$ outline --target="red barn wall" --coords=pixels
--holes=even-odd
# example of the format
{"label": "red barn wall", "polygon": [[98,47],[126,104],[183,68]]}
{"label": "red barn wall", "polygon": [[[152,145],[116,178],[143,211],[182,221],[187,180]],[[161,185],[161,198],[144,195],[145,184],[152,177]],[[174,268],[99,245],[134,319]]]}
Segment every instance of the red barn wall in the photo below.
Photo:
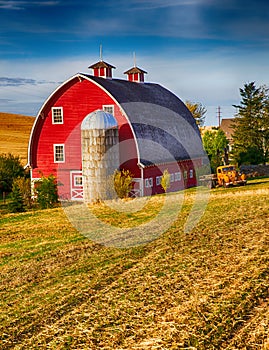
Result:
{"label": "red barn wall", "polygon": [[[35,129],[32,139],[31,151],[32,155],[32,178],[41,178],[41,172],[45,177],[53,173],[63,185],[59,187],[59,193],[67,197],[70,196],[70,170],[82,170],[81,153],[81,142],[80,125],[86,115],[98,109],[102,109],[102,105],[114,105],[114,115],[117,120],[119,127],[119,136],[120,142],[128,139],[128,152],[130,155],[130,160],[128,164],[135,176],[140,175],[140,171],[137,166],[137,157],[136,148],[131,129],[126,119],[112,98],[102,89],[92,82],[84,79],[80,82],[76,77],[73,81],[69,82],[53,95],[44,108]],[[54,153],[53,144],[65,144],[65,163],[54,163]],[[63,107],[64,124],[52,124],[52,116],[51,107]],[[121,158],[125,160],[124,154],[123,154]]]}
{"label": "red barn wall", "polygon": [[[144,183],[143,181],[144,189],[144,196],[150,196],[156,194],[164,193],[162,186],[156,182],[156,177],[162,176],[163,172],[167,169],[170,175],[171,182],[169,187],[168,192],[173,192],[187,188],[196,186],[197,184],[195,169],[203,164],[200,158],[199,159],[189,160],[185,160],[177,162],[163,164],[156,166],[152,166],[144,168]],[[152,179],[152,187],[146,187],[147,182],[148,179]],[[175,173],[180,173],[180,180],[176,179]]]}

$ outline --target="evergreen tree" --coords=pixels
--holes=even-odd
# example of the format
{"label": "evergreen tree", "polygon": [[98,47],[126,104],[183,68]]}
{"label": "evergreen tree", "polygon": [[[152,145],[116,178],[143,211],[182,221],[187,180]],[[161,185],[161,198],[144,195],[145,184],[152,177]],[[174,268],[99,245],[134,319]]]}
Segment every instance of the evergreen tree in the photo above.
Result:
{"label": "evergreen tree", "polygon": [[11,200],[9,203],[8,207],[11,212],[24,212],[25,210],[25,206],[22,193],[21,192],[18,184],[15,180],[13,183],[11,196]]}
{"label": "evergreen tree", "polygon": [[269,102],[268,89],[264,86],[256,87],[255,82],[247,83],[240,90],[241,100],[239,105],[234,105],[238,110],[233,126],[234,131],[233,138],[233,155],[239,165],[243,163],[249,163],[256,164],[263,163],[265,164],[269,157]]}

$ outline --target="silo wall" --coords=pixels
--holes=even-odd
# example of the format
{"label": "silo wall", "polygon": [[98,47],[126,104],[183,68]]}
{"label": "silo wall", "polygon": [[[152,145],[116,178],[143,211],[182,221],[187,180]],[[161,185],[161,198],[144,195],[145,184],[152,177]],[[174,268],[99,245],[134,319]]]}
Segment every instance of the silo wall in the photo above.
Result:
{"label": "silo wall", "polygon": [[81,131],[82,149],[82,169],[84,193],[84,201],[90,203],[102,200],[110,199],[116,196],[114,189],[113,178],[114,171],[119,168],[119,141],[118,128],[114,127],[109,129],[89,129]]}

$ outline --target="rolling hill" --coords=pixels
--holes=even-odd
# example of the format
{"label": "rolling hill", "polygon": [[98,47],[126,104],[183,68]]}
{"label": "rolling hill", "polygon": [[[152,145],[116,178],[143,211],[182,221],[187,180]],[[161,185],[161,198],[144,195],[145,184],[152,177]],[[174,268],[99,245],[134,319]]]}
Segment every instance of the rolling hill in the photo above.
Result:
{"label": "rolling hill", "polygon": [[27,151],[29,138],[32,126],[34,122],[34,117],[27,116],[15,114],[5,113],[0,112],[0,154],[5,153],[12,153],[12,154],[20,157],[24,166],[27,162]]}

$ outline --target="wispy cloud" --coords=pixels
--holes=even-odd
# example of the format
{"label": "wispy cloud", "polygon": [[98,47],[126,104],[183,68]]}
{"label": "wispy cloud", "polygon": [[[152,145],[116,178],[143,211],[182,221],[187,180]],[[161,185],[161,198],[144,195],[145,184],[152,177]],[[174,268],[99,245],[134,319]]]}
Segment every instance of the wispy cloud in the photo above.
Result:
{"label": "wispy cloud", "polygon": [[0,0],[0,9],[15,10],[22,10],[26,7],[32,6],[30,7],[37,6],[54,6],[59,4],[59,1],[28,1],[10,0]]}
{"label": "wispy cloud", "polygon": [[4,87],[11,86],[17,86],[34,85],[51,84],[55,84],[56,82],[41,80],[30,79],[24,78],[18,78],[20,77],[14,78],[4,77],[0,77],[0,86]]}
{"label": "wispy cloud", "polygon": [[0,98],[0,104],[9,103],[14,101],[14,100],[6,98]]}
{"label": "wispy cloud", "polygon": [[[189,6],[198,5],[204,5],[205,3],[209,3],[213,0],[165,0],[167,1],[159,0],[131,0],[128,2],[128,6],[131,10],[138,9],[142,10],[157,9],[175,7]],[[123,0],[118,0],[119,4],[123,6],[127,3]]]}

